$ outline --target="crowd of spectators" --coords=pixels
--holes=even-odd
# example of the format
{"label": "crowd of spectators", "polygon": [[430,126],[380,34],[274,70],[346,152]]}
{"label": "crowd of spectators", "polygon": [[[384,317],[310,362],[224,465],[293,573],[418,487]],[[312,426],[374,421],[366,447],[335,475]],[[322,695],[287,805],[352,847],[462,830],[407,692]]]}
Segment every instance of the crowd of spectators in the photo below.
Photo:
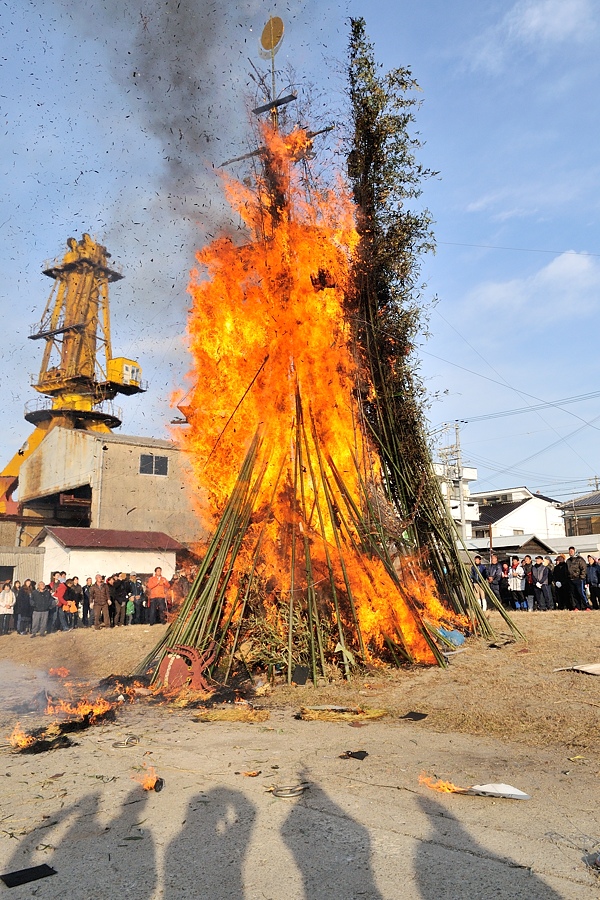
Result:
{"label": "crowd of spectators", "polygon": [[575,612],[580,611],[600,610],[600,561],[590,553],[585,561],[572,545],[566,557],[560,553],[554,560],[550,557],[525,555],[522,559],[513,555],[509,560],[501,561],[492,551],[489,563],[484,563],[479,555],[475,556],[470,575],[476,597],[483,609],[487,609],[486,593],[483,586],[485,582],[498,599],[506,608],[531,612],[536,611],[567,610]]}
{"label": "crowd of spectators", "polygon": [[50,584],[26,578],[22,585],[19,581],[5,583],[0,591],[0,636],[15,631],[19,634],[34,637],[58,631],[69,631],[79,627],[100,629],[136,625],[166,624],[176,589],[175,578],[171,582],[162,575],[161,567],[156,567],[153,575],[144,580],[134,572],[116,574],[106,577],[97,573],[94,579],[87,577],[82,585],[76,575],[68,577],[65,571],[52,573]]}

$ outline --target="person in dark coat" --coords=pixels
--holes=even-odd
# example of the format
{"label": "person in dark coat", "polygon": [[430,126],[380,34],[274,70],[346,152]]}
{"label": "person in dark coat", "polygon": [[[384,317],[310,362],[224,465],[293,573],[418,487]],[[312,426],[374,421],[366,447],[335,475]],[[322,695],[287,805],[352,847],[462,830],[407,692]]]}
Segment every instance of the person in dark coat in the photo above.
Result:
{"label": "person in dark coat", "polygon": [[47,633],[48,623],[48,613],[53,602],[53,599],[49,589],[42,580],[32,592],[32,618],[31,637],[42,636]]}
{"label": "person in dark coat", "polygon": [[549,580],[550,572],[549,568],[544,564],[542,555],[538,555],[535,559],[535,563],[532,568],[532,572],[534,581],[534,596],[537,609],[541,611],[549,611],[553,609],[553,602]]}
{"label": "person in dark coat", "polygon": [[588,555],[588,560],[586,580],[590,593],[590,600],[592,609],[600,610],[600,566],[596,558],[592,555]]}
{"label": "person in dark coat", "polygon": [[569,549],[569,555],[566,561],[568,571],[570,591],[571,607],[572,611],[583,611],[588,609],[587,598],[585,594],[585,585],[587,573],[587,568],[584,560],[577,552],[575,547],[571,546]]}
{"label": "person in dark coat", "polygon": [[16,625],[16,629],[19,634],[25,634],[30,633],[32,621],[32,599],[33,585],[30,579],[26,579],[23,585],[18,592],[14,608],[14,613]]}
{"label": "person in dark coat", "polygon": [[114,583],[112,593],[112,598],[114,602],[115,610],[115,617],[114,621],[116,626],[121,626],[125,625],[126,611],[127,602],[133,594],[133,586],[126,573],[121,573]]}
{"label": "person in dark coat", "polygon": [[502,577],[502,565],[498,562],[498,558],[496,554],[492,553],[490,563],[487,567],[487,579],[490,585],[491,590],[500,601],[500,581]]}
{"label": "person in dark coat", "polygon": [[110,627],[114,627],[115,623],[115,617],[116,609],[115,611],[114,588],[118,575],[114,574],[105,579],[105,584],[107,585],[110,597],[109,613]]}
{"label": "person in dark coat", "polygon": [[532,574],[533,565],[531,556],[526,554],[521,565],[523,569],[525,582],[523,590],[527,606],[526,605],[527,611],[532,611],[534,606],[533,573]]}
{"label": "person in dark coat", "polygon": [[133,624],[148,624],[148,611],[144,588],[141,579],[133,571],[130,575],[130,579],[133,586],[133,593],[134,611]]}
{"label": "person in dark coat", "polygon": [[561,553],[556,558],[555,565],[552,574],[552,583],[554,588],[556,604],[557,608],[561,610],[571,609],[570,600],[569,576],[565,558]]}
{"label": "person in dark coat", "polygon": [[500,597],[503,604],[506,608],[510,608],[511,594],[509,587],[509,574],[510,572],[508,563],[504,562],[502,565],[502,574],[499,585]]}
{"label": "person in dark coat", "polygon": [[90,624],[93,624],[93,610],[90,603],[90,592],[92,585],[92,578],[88,577],[85,584],[82,589],[82,608],[83,614],[82,623],[84,627],[89,627]]}

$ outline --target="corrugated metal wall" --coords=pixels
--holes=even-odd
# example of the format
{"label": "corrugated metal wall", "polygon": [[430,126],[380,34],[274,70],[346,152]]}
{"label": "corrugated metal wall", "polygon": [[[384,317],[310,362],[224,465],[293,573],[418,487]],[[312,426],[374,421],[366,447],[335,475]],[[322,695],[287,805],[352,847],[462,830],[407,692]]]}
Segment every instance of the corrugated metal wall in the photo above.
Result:
{"label": "corrugated metal wall", "polygon": [[36,582],[42,579],[43,575],[44,549],[38,547],[34,548],[0,547],[0,567],[6,567],[13,568],[13,581],[18,580],[22,583],[27,577]]}

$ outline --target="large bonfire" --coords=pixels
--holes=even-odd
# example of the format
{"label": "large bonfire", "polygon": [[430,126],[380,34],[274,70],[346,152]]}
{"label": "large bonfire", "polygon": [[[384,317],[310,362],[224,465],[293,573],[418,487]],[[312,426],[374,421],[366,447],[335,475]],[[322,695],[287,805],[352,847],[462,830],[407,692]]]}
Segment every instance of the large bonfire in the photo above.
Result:
{"label": "large bonfire", "polygon": [[425,553],[409,540],[409,524],[385,494],[380,451],[372,444],[364,409],[376,389],[363,362],[349,311],[356,309],[358,237],[353,196],[341,181],[333,190],[304,177],[312,147],[311,134],[297,128],[285,134],[274,120],[260,128],[259,164],[243,183],[224,175],[224,191],[244,225],[243,243],[223,235],[198,253],[199,268],[192,273],[189,329],[193,386],[186,399],[185,412],[189,425],[182,440],[192,462],[199,491],[198,511],[211,535],[195,583],[165,638],[143,663],[141,669],[163,658],[168,648],[182,643],[203,650],[216,646],[214,666],[226,680],[233,671],[258,665],[282,671],[290,681],[295,664],[308,665],[313,680],[339,666],[348,675],[355,666],[370,663],[444,663],[442,648],[449,629],[473,629],[482,615],[467,592],[442,602]]}

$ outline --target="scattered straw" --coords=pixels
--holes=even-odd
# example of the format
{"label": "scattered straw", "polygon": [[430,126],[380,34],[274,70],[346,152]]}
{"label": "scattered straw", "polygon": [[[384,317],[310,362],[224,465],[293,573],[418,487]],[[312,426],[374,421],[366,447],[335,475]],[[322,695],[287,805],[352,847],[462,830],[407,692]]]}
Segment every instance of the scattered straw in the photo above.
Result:
{"label": "scattered straw", "polygon": [[199,715],[195,717],[195,721],[206,722],[235,722],[258,723],[264,722],[270,718],[270,714],[268,710],[257,710],[250,707],[242,706],[222,709],[213,709],[202,711]]}
{"label": "scattered straw", "polygon": [[301,707],[298,717],[305,721],[354,722],[360,720],[377,720],[387,715],[388,711],[384,709],[339,708],[329,707]]}

